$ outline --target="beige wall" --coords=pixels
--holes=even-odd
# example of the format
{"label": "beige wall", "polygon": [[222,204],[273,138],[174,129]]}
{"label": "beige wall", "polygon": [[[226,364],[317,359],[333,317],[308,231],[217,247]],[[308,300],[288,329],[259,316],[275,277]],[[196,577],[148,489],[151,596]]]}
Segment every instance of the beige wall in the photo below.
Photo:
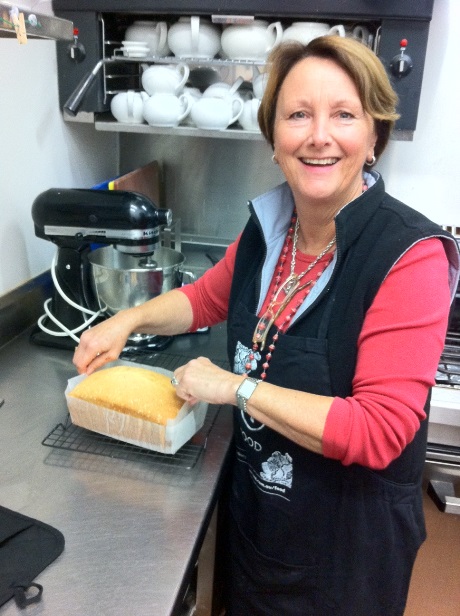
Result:
{"label": "beige wall", "polygon": [[41,192],[51,187],[89,187],[115,174],[118,163],[117,135],[96,133],[91,126],[64,124],[58,104],[57,73],[54,41],[31,40],[25,45],[19,45],[15,39],[0,39],[0,296],[49,268],[55,247],[48,242],[35,237],[31,214],[31,208],[34,198]]}

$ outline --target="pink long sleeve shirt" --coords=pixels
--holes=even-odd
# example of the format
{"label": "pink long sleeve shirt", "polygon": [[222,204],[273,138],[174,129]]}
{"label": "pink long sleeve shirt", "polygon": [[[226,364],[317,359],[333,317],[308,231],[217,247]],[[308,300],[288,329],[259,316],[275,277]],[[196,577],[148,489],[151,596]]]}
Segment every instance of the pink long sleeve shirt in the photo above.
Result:
{"label": "pink long sleeve shirt", "polygon": [[[450,295],[448,283],[448,261],[440,239],[432,238],[418,242],[405,253],[393,267],[382,284],[366,316],[358,342],[357,364],[352,386],[352,396],[345,398],[335,397],[328,412],[323,435],[323,455],[339,460],[345,465],[356,463],[375,469],[383,469],[400,454],[406,445],[411,442],[425,415],[424,408],[429,389],[433,385],[437,366],[444,344]],[[220,322],[226,319],[233,270],[238,242],[238,238],[227,250],[224,258],[195,283],[181,288],[191,302],[194,317],[191,330]],[[314,259],[297,251],[296,271],[302,271]],[[265,304],[270,300],[274,282],[272,281]],[[276,324],[284,319],[282,314]],[[316,268],[310,272],[314,277]]]}

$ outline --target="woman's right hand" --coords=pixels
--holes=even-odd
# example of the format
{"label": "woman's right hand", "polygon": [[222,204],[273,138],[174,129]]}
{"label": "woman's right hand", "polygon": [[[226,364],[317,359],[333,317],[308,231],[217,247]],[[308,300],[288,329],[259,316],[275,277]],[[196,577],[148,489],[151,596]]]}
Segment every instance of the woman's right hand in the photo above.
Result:
{"label": "woman's right hand", "polygon": [[119,312],[110,318],[88,329],[81,334],[79,343],[75,350],[73,362],[80,374],[90,374],[103,365],[117,359],[121,353],[126,344],[127,339],[133,330],[133,323],[130,317],[130,310]]}
{"label": "woman's right hand", "polygon": [[166,293],[161,294],[141,305],[120,311],[110,318],[87,330],[81,335],[79,344],[76,348],[73,361],[79,373],[90,374],[105,364],[116,360],[124,348],[128,338],[133,332],[157,335],[171,335],[183,333],[189,331],[193,321],[193,312],[190,302],[185,294],[178,290],[174,289]]}

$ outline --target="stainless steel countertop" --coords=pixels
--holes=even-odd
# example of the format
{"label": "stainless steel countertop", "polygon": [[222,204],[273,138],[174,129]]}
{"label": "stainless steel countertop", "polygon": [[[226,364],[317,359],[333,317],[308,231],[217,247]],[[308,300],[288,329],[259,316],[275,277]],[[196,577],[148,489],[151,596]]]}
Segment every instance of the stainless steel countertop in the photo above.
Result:
{"label": "stainless steel countertop", "polygon": [[[40,442],[67,414],[64,392],[68,377],[75,376],[71,352],[32,345],[26,332],[0,349],[0,397],[6,401],[0,408],[0,504],[56,527],[64,534],[66,543],[63,554],[34,580],[44,586],[42,601],[27,608],[27,616],[64,614],[68,616],[126,616],[130,614],[160,616],[174,614],[194,564],[210,518],[216,503],[232,433],[231,409],[222,407],[209,434],[206,447],[193,469],[164,467],[152,461],[141,463],[45,447]],[[206,333],[179,337],[171,349],[186,355],[205,354],[208,346],[216,343],[222,353],[223,325]],[[11,599],[0,611],[5,616],[25,613]]]}

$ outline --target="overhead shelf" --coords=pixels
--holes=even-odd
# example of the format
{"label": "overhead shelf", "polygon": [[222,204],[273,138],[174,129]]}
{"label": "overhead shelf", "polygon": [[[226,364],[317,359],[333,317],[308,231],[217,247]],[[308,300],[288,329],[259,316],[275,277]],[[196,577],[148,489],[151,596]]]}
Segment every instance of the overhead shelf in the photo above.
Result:
{"label": "overhead shelf", "polygon": [[14,14],[22,14],[21,22],[25,33],[25,38],[36,39],[61,40],[73,41],[73,22],[50,15],[41,14],[27,8],[22,8],[20,5],[13,3],[0,2],[0,38],[18,38],[17,27],[14,23]]}

